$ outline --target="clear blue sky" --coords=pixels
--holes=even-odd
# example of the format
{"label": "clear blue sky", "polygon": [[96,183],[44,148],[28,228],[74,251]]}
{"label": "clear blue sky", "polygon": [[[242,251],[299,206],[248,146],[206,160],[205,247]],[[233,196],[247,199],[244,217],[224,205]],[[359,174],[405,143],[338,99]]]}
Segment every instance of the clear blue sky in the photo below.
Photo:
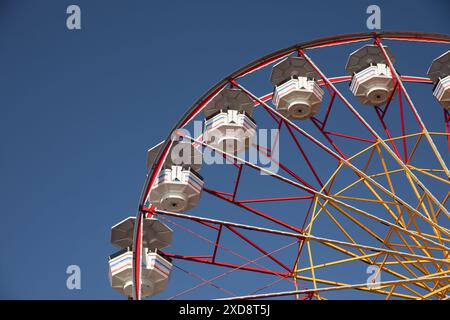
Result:
{"label": "clear blue sky", "polygon": [[[367,31],[365,10],[369,4],[378,4],[382,11],[382,30],[418,31],[448,33],[450,7],[448,1],[194,1],[99,1],[76,0],[17,1],[0,0],[0,156],[1,231],[0,298],[27,299],[121,299],[120,295],[109,287],[107,257],[116,250],[109,244],[110,227],[127,216],[134,215],[139,195],[146,172],[145,164],[146,150],[163,139],[185,110],[204,92],[216,82],[237,68],[260,56],[295,43],[336,34]],[[167,291],[156,298],[166,298],[199,282],[177,271]],[[82,31],[66,30],[66,7],[77,3],[82,9]],[[80,265],[82,272],[82,290],[66,290],[66,267],[72,264]],[[208,269],[191,264],[179,264],[201,275],[211,277],[226,270]],[[224,295],[207,285],[203,291],[184,296],[190,298]],[[181,253],[191,245],[180,234],[173,250]],[[238,292],[247,274],[242,273],[227,284]],[[411,53],[410,61],[421,58]]]}

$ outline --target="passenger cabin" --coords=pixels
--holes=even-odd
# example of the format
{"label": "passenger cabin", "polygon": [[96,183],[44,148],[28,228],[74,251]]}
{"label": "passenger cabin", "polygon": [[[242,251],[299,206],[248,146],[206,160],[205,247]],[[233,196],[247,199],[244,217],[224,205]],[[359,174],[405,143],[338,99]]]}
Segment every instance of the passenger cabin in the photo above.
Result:
{"label": "passenger cabin", "polygon": [[444,109],[450,111],[450,50],[435,59],[432,63],[428,71],[429,78],[434,82],[433,94],[438,101]]}
{"label": "passenger cabin", "polygon": [[205,116],[204,129],[204,141],[210,146],[230,154],[235,155],[248,149],[256,134],[257,125],[252,116],[254,104],[252,99],[239,89],[233,88],[225,88],[205,106],[203,111]]}
{"label": "passenger cabin", "polygon": [[[182,140],[178,141],[174,141],[170,150],[158,175],[151,188],[147,201],[157,207],[158,209],[175,212],[182,212],[197,206],[204,185],[203,178],[196,172],[200,169],[202,161],[202,154],[191,142]],[[155,160],[159,153],[162,143],[148,151],[147,164],[149,168],[154,165]]]}
{"label": "passenger cabin", "polygon": [[275,88],[272,100],[278,111],[284,116],[288,118],[303,120],[313,117],[319,112],[323,97],[324,92],[320,87],[317,82],[319,75],[303,57],[295,57],[291,56],[283,60],[273,66],[271,76],[271,81]]}
{"label": "passenger cabin", "polygon": [[[385,58],[381,49],[376,45],[366,45],[350,54],[346,67],[347,72],[352,75],[352,80],[350,85],[350,89],[354,96],[364,105],[380,106],[386,104],[394,89],[394,82],[388,62]],[[388,47],[384,47],[390,60],[394,63],[394,58]]]}

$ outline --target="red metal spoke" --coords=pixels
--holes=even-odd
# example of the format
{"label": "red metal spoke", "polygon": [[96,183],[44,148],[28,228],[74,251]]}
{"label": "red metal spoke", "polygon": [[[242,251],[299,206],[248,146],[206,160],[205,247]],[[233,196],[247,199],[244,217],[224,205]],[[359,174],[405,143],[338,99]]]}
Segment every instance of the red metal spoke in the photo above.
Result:
{"label": "red metal spoke", "polygon": [[444,109],[444,115],[445,125],[445,129],[447,134],[447,138],[449,151],[450,153],[450,113],[449,111]]}
{"label": "red metal spoke", "polygon": [[[208,280],[192,272],[180,267],[175,264],[173,264],[174,267],[183,272],[203,282],[205,282],[215,288],[229,295],[229,296],[233,296],[236,295],[235,293],[227,290],[220,286],[219,286],[211,281]],[[173,296],[168,299],[169,300],[171,300],[175,298],[175,296]]]}
{"label": "red metal spoke", "polygon": [[[270,159],[285,172],[304,185],[311,189],[317,190],[307,182],[293,171],[287,167],[287,166],[280,162],[274,159],[269,155],[263,151],[261,149],[259,145],[255,145],[255,147],[260,153],[264,155]],[[275,178],[277,177],[275,176],[274,176]]]}
{"label": "red metal spoke", "polygon": [[290,273],[292,273],[292,270],[280,261],[274,257],[273,257],[271,253],[268,252],[247,237],[243,235],[234,228],[231,226],[227,226],[227,230],[228,229],[240,238],[262,253],[267,257],[276,263]]}
{"label": "red metal spoke", "polygon": [[313,166],[312,164],[298,140],[295,136],[290,126],[288,124],[287,126],[288,130],[297,147],[302,155],[302,156],[307,163],[308,166],[319,184],[322,189],[324,186],[317,172]]}
{"label": "red metal spoke", "polygon": [[298,232],[300,232],[301,231],[297,228],[271,216],[253,208],[237,201],[232,200],[214,192],[214,191],[205,188],[204,191],[214,196],[231,203],[254,214],[264,218],[282,226],[291,230]]}
{"label": "red metal spoke", "polygon": [[281,129],[282,127],[283,122],[280,118],[280,123],[278,125],[276,135],[274,140],[275,140],[271,148],[270,153],[270,159],[274,159],[273,158],[272,150],[276,150],[277,146],[279,142]]}
{"label": "red metal spoke", "polygon": [[238,200],[235,202],[244,203],[251,203],[264,202],[283,201],[299,200],[312,199],[315,197],[313,196],[293,196],[289,197],[274,197],[266,198],[250,199]]}
{"label": "red metal spoke", "polygon": [[237,175],[233,192],[232,199],[234,201],[236,197],[237,192],[240,180],[243,168],[243,167],[242,163],[239,167]]}
{"label": "red metal spoke", "polygon": [[197,221],[200,223],[212,229],[219,231],[219,227],[213,225],[209,223],[202,221]]}
{"label": "red metal spoke", "polygon": [[385,116],[390,106],[396,91],[398,90],[398,84],[396,80],[397,79],[393,79],[394,84],[393,85],[394,88],[390,94],[387,101],[385,106],[382,112],[382,118],[384,119]]}
{"label": "red metal spoke", "polygon": [[216,238],[215,244],[214,245],[214,249],[212,257],[212,261],[214,262],[216,258],[217,252],[219,245],[220,239],[222,232],[223,225],[221,224],[220,224]]}
{"label": "red metal spoke", "polygon": [[329,104],[327,108],[326,114],[323,121],[321,121],[322,126],[321,129],[324,130],[329,117],[329,115],[331,111],[331,109],[335,100],[336,95],[337,94],[333,93],[330,100]]}
{"label": "red metal spoke", "polygon": [[165,256],[176,259],[180,259],[190,261],[214,265],[236,269],[261,273],[283,277],[289,277],[291,273],[287,272],[283,272],[275,271],[268,269],[259,268],[244,266],[236,264],[218,261],[212,261],[208,259],[204,259],[193,257],[187,256],[171,253],[164,253]]}
{"label": "red metal spoke", "polygon": [[142,257],[141,253],[142,249],[142,225],[143,213],[139,212],[136,224],[135,232],[134,236],[133,257],[133,298],[136,300],[140,300],[141,296],[141,261]]}
{"label": "red metal spoke", "polygon": [[223,195],[223,196],[227,196],[232,198],[233,197],[233,193],[226,192],[217,190],[209,189],[210,190],[215,192],[215,193]]}
{"label": "red metal spoke", "polygon": [[375,108],[375,111],[381,123],[386,134],[390,140],[390,143],[393,147],[395,154],[396,152],[397,157],[405,162],[406,162],[407,157],[402,159],[402,157],[400,154],[396,144],[394,140],[392,140],[392,136],[388,128],[388,127],[383,118],[383,116],[380,112],[379,109]]}
{"label": "red metal spoke", "polygon": [[346,155],[340,149],[336,144],[330,137],[327,133],[322,127],[322,124],[317,123],[316,119],[312,118],[311,120],[316,127],[323,135],[328,142],[339,155],[342,159],[347,159]]}
{"label": "red metal spoke", "polygon": [[398,91],[399,107],[400,116],[401,120],[401,127],[402,133],[403,139],[402,137],[403,146],[404,160],[407,161],[408,159],[408,154],[406,140],[406,133],[405,124],[404,113],[403,104],[402,95],[400,91]]}
{"label": "red metal spoke", "polygon": [[[288,231],[284,231],[260,227],[227,221],[223,221],[209,218],[184,214],[177,213],[168,211],[156,210],[159,215],[165,216],[169,216],[187,220],[196,221],[203,221],[216,224],[218,225],[229,226],[236,228],[253,231],[276,235],[290,237],[303,240],[303,237],[299,230],[292,230],[295,232]],[[212,244],[215,242],[204,237],[201,237]],[[162,217],[162,219],[169,220],[166,218]]]}
{"label": "red metal spoke", "polygon": [[363,138],[358,137],[346,134],[339,133],[330,131],[324,131],[326,134],[343,138],[347,138],[348,139],[353,140],[370,143],[375,143],[375,140],[374,140]]}

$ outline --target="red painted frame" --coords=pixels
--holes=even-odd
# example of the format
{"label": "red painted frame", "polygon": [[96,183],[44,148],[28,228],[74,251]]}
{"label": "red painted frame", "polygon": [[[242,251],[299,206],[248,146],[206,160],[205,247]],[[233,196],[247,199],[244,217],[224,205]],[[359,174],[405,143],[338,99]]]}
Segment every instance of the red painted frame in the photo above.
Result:
{"label": "red painted frame", "polygon": [[[218,83],[197,101],[181,119],[171,131],[147,176],[138,206],[137,221],[134,232],[133,287],[134,299],[140,299],[141,238],[142,238],[141,224],[143,217],[158,214],[154,207],[148,208],[144,207],[144,203],[168,153],[172,143],[170,138],[176,130],[183,127],[201,112],[204,106],[229,83],[237,86],[237,79],[264,67],[292,53],[297,52],[301,55],[308,49],[319,48],[372,40],[381,46],[381,39],[391,40],[442,43],[450,43],[450,37],[446,35],[421,33],[395,32],[371,32],[330,37],[299,44],[277,51],[257,60],[238,70]],[[241,175],[244,165],[237,165],[238,171],[235,181],[233,193],[204,189],[204,191],[212,195],[280,225],[297,233],[301,233],[303,228],[297,228],[266,214],[247,205],[247,203],[296,200],[310,200],[312,205],[313,196],[284,197],[240,200],[236,200]],[[311,118],[311,121],[342,158],[347,158],[330,136],[337,136],[372,143],[373,140],[365,139],[326,130],[327,122],[338,91],[330,90],[329,84],[350,81],[352,76],[345,76],[329,78],[322,74],[319,85],[325,85],[331,97],[324,119]],[[186,256],[169,253],[164,253],[170,257],[238,269],[239,265],[216,261],[217,250],[223,227],[228,229],[264,254],[268,252],[243,235],[233,227],[197,219],[193,220],[207,227],[214,228],[217,232],[214,251],[211,256],[206,257],[194,256]],[[319,184],[322,188],[323,183],[300,143],[293,133],[291,126],[265,107],[263,103],[271,98],[271,93],[255,100],[255,105],[262,105],[280,128],[284,123],[287,128],[305,161]],[[269,254],[267,256],[285,270],[284,272],[251,267],[241,267],[242,270],[272,274],[283,277],[289,277],[293,270]],[[384,121],[384,117],[394,96],[392,93],[385,108],[375,108],[387,136],[391,137],[389,129]],[[431,80],[427,78],[411,76],[401,76],[401,81],[430,84]],[[403,136],[405,132],[404,110],[401,91],[397,89],[401,116],[401,124]],[[391,143],[397,155],[406,162],[408,158],[406,143],[403,138],[403,156],[401,156],[395,142]],[[280,167],[296,179],[312,189],[313,187],[280,163]],[[450,113],[444,110],[444,120],[446,132],[450,133]],[[311,211],[311,206],[305,215],[304,226]],[[415,111],[408,100],[411,110],[414,114]],[[450,151],[450,137],[448,137],[448,146]],[[325,149],[332,156],[336,158],[334,154]],[[359,116],[355,115],[363,123]],[[365,127],[372,133],[370,128]]]}

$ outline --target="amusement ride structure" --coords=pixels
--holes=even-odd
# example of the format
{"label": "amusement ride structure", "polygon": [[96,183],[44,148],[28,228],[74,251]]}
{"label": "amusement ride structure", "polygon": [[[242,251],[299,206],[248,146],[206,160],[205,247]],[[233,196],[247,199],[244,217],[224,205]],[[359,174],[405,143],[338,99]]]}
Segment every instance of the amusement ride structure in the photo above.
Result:
{"label": "amusement ride structure", "polygon": [[[449,207],[450,185],[450,35],[400,32],[373,32],[337,36],[301,43],[272,53],[254,61],[219,82],[198,99],[185,113],[163,141],[148,151],[147,162],[148,173],[140,199],[136,216],[126,218],[111,228],[111,243],[121,249],[109,257],[111,286],[127,297],[138,300],[161,293],[168,288],[175,269],[201,283],[170,298],[184,297],[195,289],[210,287],[204,298],[249,299],[273,298],[320,299],[347,298],[378,299],[446,299],[450,290],[450,211]],[[201,133],[192,134],[195,121],[202,124]],[[272,130],[271,144],[264,143],[268,135],[266,129]],[[240,277],[225,281],[237,272]]]}

